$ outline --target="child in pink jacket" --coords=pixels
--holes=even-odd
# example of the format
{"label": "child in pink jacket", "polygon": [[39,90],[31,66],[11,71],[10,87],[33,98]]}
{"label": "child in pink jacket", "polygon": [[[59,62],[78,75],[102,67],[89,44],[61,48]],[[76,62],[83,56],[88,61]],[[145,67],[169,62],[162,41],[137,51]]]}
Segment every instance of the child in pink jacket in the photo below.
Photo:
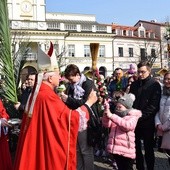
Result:
{"label": "child in pink jacket", "polygon": [[135,145],[135,135],[134,131],[138,120],[141,116],[141,111],[132,108],[133,103],[136,97],[132,94],[125,94],[117,100],[115,111],[114,113],[110,113],[109,105],[106,101],[106,105],[103,117],[102,118],[102,122],[104,126],[110,128],[110,132],[108,140],[107,149],[107,150],[115,160],[117,164],[119,170],[133,170],[133,166],[134,160],[136,156]]}

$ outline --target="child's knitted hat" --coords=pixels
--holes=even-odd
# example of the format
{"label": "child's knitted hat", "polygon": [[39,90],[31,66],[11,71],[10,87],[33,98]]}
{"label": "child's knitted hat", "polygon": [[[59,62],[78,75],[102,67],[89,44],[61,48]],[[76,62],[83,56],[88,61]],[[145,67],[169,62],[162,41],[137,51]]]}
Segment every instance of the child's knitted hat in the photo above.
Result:
{"label": "child's knitted hat", "polygon": [[135,99],[135,95],[131,93],[127,94],[126,92],[123,96],[118,99],[117,103],[121,103],[123,105],[128,109],[131,109],[133,105],[133,103]]}

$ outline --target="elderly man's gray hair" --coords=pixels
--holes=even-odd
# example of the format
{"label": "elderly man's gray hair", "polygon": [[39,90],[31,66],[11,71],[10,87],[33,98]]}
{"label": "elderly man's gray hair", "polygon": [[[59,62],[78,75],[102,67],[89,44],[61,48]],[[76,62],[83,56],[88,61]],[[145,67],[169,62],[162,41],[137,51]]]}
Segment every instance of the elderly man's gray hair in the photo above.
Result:
{"label": "elderly man's gray hair", "polygon": [[55,75],[55,72],[46,72],[45,74],[44,72],[43,79],[44,80],[48,80],[49,76],[51,76]]}

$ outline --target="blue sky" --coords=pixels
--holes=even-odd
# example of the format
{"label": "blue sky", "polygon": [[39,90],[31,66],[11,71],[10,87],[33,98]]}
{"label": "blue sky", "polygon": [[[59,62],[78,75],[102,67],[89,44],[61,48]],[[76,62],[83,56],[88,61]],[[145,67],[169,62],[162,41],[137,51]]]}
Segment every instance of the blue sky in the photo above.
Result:
{"label": "blue sky", "polygon": [[55,12],[72,13],[89,14],[93,14],[96,16],[96,20],[100,23],[104,23],[108,24],[115,23],[123,25],[133,26],[139,20],[147,20],[145,21],[155,20],[155,19],[159,22],[163,22],[170,21],[170,0],[46,0],[46,8],[47,12]]}

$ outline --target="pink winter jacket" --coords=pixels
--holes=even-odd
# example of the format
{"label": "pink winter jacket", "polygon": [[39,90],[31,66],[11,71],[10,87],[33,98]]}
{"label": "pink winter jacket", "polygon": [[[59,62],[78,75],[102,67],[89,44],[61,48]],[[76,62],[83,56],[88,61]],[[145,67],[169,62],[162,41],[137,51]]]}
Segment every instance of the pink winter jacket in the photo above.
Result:
{"label": "pink winter jacket", "polygon": [[110,119],[105,116],[102,117],[102,122],[103,126],[110,128],[110,132],[107,147],[107,151],[110,153],[115,154],[122,155],[122,156],[134,159],[136,158],[135,143],[135,135],[134,131],[138,120],[141,116],[142,114],[140,110],[133,109],[129,111],[129,112],[126,116],[122,117],[120,117],[115,114],[112,115]]}

